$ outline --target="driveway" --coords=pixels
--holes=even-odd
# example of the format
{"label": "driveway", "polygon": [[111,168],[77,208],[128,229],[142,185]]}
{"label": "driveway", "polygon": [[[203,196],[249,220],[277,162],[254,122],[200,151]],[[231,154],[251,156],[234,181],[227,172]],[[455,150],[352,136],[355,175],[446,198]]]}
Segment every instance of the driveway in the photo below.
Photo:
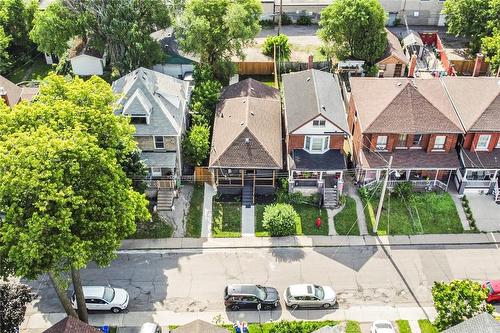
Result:
{"label": "driveway", "polygon": [[477,228],[481,231],[500,231],[500,205],[495,203],[491,195],[475,194],[466,194],[473,216],[476,221]]}

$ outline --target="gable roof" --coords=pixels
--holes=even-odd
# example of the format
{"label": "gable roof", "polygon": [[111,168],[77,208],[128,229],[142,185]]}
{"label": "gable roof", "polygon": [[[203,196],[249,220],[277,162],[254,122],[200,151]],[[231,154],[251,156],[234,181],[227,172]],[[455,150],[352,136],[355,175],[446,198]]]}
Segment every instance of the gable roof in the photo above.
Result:
{"label": "gable roof", "polygon": [[226,87],[223,90],[220,97],[222,99],[226,99],[242,97],[253,97],[263,99],[279,100],[280,96],[278,90],[274,88],[267,85],[263,84],[255,79],[249,78]]}
{"label": "gable roof", "polygon": [[3,92],[6,94],[8,102],[8,106],[12,107],[18,103],[23,100],[31,101],[38,92],[40,88],[25,87],[21,87],[15,84],[6,78],[0,75],[0,99]]}
{"label": "gable roof", "polygon": [[85,43],[81,38],[76,38],[73,42],[71,47],[68,51],[68,59],[70,59],[78,57],[83,55],[97,58],[102,59],[103,57],[103,53],[95,48],[95,47],[90,46],[89,43]]}
{"label": "gable roof", "polygon": [[443,331],[442,333],[495,333],[500,332],[500,323],[491,315],[487,313],[482,313],[477,315],[458,324],[448,329]]}
{"label": "gable roof", "polygon": [[182,131],[185,115],[184,111],[188,101],[188,95],[189,83],[167,75],[141,67],[113,82],[112,88],[115,93],[122,95],[119,101],[120,106],[114,113],[118,115],[143,114],[149,110],[150,118],[150,124],[135,124],[136,130],[136,135],[156,135],[173,136],[180,135]]}
{"label": "gable roof", "polygon": [[282,75],[286,125],[288,133],[291,133],[316,117],[320,115],[327,119],[344,132],[349,133],[344,104],[341,94],[340,87],[334,75],[330,73],[312,69],[309,70],[286,74]]}
{"label": "gable roof", "polygon": [[500,78],[490,77],[445,77],[443,80],[466,131],[500,131]]}
{"label": "gable roof", "polygon": [[[254,168],[273,169],[282,168],[281,110],[281,106],[278,91],[272,87],[274,97],[268,96],[262,98],[252,96],[253,91],[269,91],[258,81],[250,83],[235,83],[236,87],[229,86],[222,95],[231,98],[223,99],[218,103],[216,111],[213,130],[212,147],[209,166],[212,167]],[[245,89],[250,86],[255,90]]]}
{"label": "gable roof", "polygon": [[364,133],[406,133],[410,134],[449,133],[464,133],[463,128],[443,85],[440,80],[432,79],[380,78],[351,78],[351,92],[356,108],[361,127]]}
{"label": "gable roof", "polygon": [[424,44],[420,36],[417,32],[413,31],[411,31],[402,39],[403,47],[406,47],[412,45],[424,45]]}
{"label": "gable roof", "polygon": [[225,329],[206,322],[201,320],[196,320],[192,322],[172,330],[171,332],[174,333],[230,333],[229,331]]}
{"label": "gable roof", "polygon": [[401,43],[397,37],[390,31],[386,28],[385,28],[387,35],[387,46],[385,51],[383,55],[378,61],[377,63],[379,63],[383,61],[392,56],[396,58],[405,64],[408,64],[408,60],[405,54],[401,45]]}
{"label": "gable roof", "polygon": [[99,330],[90,325],[87,324],[71,316],[68,316],[55,324],[51,327],[42,333],[103,333]]}

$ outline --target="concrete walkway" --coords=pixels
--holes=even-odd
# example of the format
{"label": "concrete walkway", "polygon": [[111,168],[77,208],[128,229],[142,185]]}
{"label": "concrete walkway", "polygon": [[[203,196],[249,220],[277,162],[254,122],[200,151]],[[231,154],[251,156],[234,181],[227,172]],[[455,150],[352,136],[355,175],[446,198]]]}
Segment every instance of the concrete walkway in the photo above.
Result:
{"label": "concrete walkway", "polygon": [[364,213],[364,208],[363,203],[361,199],[358,194],[356,187],[350,182],[346,181],[344,187],[345,185],[345,190],[348,196],[354,199],[356,204],[356,210],[358,221],[358,225],[360,233],[360,235],[368,235],[368,233],[366,221]]}
{"label": "concrete walkway", "polygon": [[254,237],[255,235],[255,207],[253,204],[251,207],[247,208],[247,207],[243,205],[242,208],[241,229],[242,237]]}
{"label": "concrete walkway", "polygon": [[336,236],[337,234],[336,229],[335,231],[334,216],[342,210],[342,208],[336,208],[334,209],[327,209],[328,221],[328,235],[331,236]]}
{"label": "concrete walkway", "polygon": [[214,187],[207,183],[204,183],[204,194],[203,213],[202,220],[201,237],[211,237],[212,221],[212,199],[215,194]]}
{"label": "concrete walkway", "polygon": [[477,228],[481,231],[500,231],[500,205],[495,203],[491,195],[473,194],[467,194],[466,196],[469,202],[470,207],[474,218],[475,219]]}
{"label": "concrete walkway", "polygon": [[469,223],[466,216],[462,205],[461,200],[455,187],[452,183],[448,190],[455,204],[460,220],[464,230],[471,230]]}
{"label": "concrete walkway", "polygon": [[409,323],[411,330],[412,333],[421,333],[420,327],[418,323],[418,321],[414,320],[410,320]]}
{"label": "concrete walkway", "polygon": [[284,247],[295,248],[334,247],[365,246],[405,246],[428,245],[496,245],[500,244],[500,232],[494,233],[441,234],[418,235],[406,236],[402,235],[396,236],[304,236],[278,237],[255,237],[233,238],[176,238],[154,239],[132,239],[122,241],[121,250],[198,249],[222,249],[245,248],[280,248]]}
{"label": "concrete walkway", "polygon": [[[248,311],[228,312],[224,311],[186,312],[162,311],[140,312],[126,312],[118,314],[106,313],[93,313],[89,315],[89,324],[96,326],[102,326],[106,325],[122,327],[137,327],[146,322],[155,322],[161,326],[176,325],[184,325],[197,319],[212,322],[214,318],[220,316],[225,323],[233,323],[238,320],[253,323],[286,320],[331,320],[340,321],[353,320],[361,322],[370,322],[383,318],[390,321],[401,320],[414,320],[429,318],[434,319],[436,313],[434,307],[409,307],[401,306],[397,307],[387,306],[351,306],[353,307],[328,310],[306,310],[284,311],[280,309],[272,311]],[[43,314],[37,313],[26,317],[24,322],[21,326],[21,332],[36,333],[41,332],[65,317],[64,313],[55,313]]]}

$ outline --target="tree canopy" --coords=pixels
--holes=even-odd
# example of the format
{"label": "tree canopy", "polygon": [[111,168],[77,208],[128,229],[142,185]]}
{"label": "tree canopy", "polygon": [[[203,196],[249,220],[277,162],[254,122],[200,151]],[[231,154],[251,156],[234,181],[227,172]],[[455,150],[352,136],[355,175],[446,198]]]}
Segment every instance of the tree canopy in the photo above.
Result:
{"label": "tree canopy", "polygon": [[374,64],[383,54],[387,45],[387,38],[385,29],[386,15],[378,0],[337,0],[321,11],[318,34],[325,44],[323,50],[331,50],[336,58],[340,60],[350,59],[357,59],[364,60],[370,64]]}
{"label": "tree canopy", "polygon": [[210,138],[210,129],[208,125],[194,125],[190,130],[186,138],[183,142],[183,146],[184,152],[187,158],[190,162],[196,166],[201,166],[206,159],[209,153],[210,147],[209,136]]}
{"label": "tree canopy", "polygon": [[229,62],[234,55],[244,59],[243,49],[252,44],[254,38],[260,30],[259,19],[262,13],[262,7],[259,0],[188,0],[183,13],[176,24],[176,36],[183,51],[199,56],[201,63],[208,64],[216,69],[216,76],[220,77],[220,67]]}
{"label": "tree canopy", "polygon": [[291,49],[287,35],[282,34],[278,34],[280,35],[267,36],[262,47],[262,53],[270,57],[274,57],[274,48],[276,45],[276,55],[277,61],[289,60],[291,55]]}
{"label": "tree canopy", "polygon": [[170,8],[164,0],[133,0],[129,1],[113,0],[104,2],[89,0],[61,0],[50,4],[46,10],[38,12],[34,22],[34,27],[31,33],[31,38],[37,43],[40,50],[44,52],[54,53],[60,56],[66,51],[69,42],[76,37],[80,38],[94,48],[102,52],[106,52],[110,59],[111,65],[123,74],[137,67],[142,66],[148,67],[160,62],[164,59],[164,55],[158,42],[152,39],[151,33],[160,29],[167,28],[171,23]]}
{"label": "tree canopy", "polygon": [[23,284],[15,283],[0,283],[0,332],[5,333],[17,333],[20,326],[23,322],[26,310],[26,305],[33,300],[35,296],[29,287]]}

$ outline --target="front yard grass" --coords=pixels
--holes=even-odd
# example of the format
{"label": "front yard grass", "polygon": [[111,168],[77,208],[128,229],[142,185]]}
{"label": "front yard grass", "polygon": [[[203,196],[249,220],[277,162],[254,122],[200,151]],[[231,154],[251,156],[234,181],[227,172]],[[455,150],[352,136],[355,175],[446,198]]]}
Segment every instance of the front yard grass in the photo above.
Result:
{"label": "front yard grass", "polygon": [[411,330],[409,323],[407,320],[397,320],[396,323],[398,327],[399,331],[399,333],[412,333]]}
{"label": "front yard grass", "polygon": [[359,322],[353,321],[347,321],[346,328],[346,333],[362,333]]}
{"label": "front yard grass", "polygon": [[338,235],[360,235],[359,229],[357,221],[356,203],[354,199],[347,196],[346,195],[345,200],[346,200],[344,208],[340,212],[335,215],[334,219],[335,229]]}
{"label": "front yard grass", "polygon": [[153,220],[149,221],[140,222],[136,223],[136,231],[133,235],[129,236],[129,239],[148,239],[167,238],[171,237],[173,232],[173,228],[171,224],[164,218],[160,217],[158,213],[152,211],[151,216]]}
{"label": "front yard grass", "polygon": [[[328,235],[328,218],[326,209],[317,207],[317,206],[310,204],[293,204],[294,208],[300,216],[301,220],[301,226],[302,232],[296,234],[311,235]],[[319,228],[316,227],[316,220],[319,216],[321,219],[321,227]]]}
{"label": "front yard grass", "polygon": [[258,237],[266,237],[270,236],[268,231],[265,230],[262,223],[264,210],[266,206],[267,205],[261,204],[256,204],[255,207],[255,236]]}
{"label": "front yard grass", "polygon": [[241,237],[241,203],[235,202],[223,202],[213,199],[212,220],[212,236],[220,238],[221,237]]}
{"label": "front yard grass", "polygon": [[[385,198],[378,229],[378,235],[406,235],[423,234],[456,233],[461,233],[464,231],[454,203],[449,193],[430,193],[415,193],[415,205],[408,205],[408,202],[400,198],[394,193],[391,194],[387,193]],[[365,209],[365,215],[370,231],[375,221],[375,216],[378,204],[378,199],[375,195],[369,202]],[[412,214],[410,215],[409,208],[411,208]]]}
{"label": "front yard grass", "polygon": [[439,332],[437,328],[434,326],[432,324],[429,320],[418,320],[419,328],[420,326],[421,333],[437,333]]}
{"label": "front yard grass", "polygon": [[[290,332],[285,330],[289,327],[283,327],[283,329],[280,329],[280,322],[269,323],[265,323],[261,324],[256,323],[248,325],[249,333],[268,333],[272,332],[277,333],[288,333]],[[339,324],[339,322],[333,321],[299,321],[297,322],[293,322],[295,327],[296,325],[298,329],[294,331],[299,332],[299,328],[301,332],[312,332],[321,328],[325,326],[335,326]]]}
{"label": "front yard grass", "polygon": [[203,210],[204,192],[204,184],[194,184],[193,190],[189,208],[188,213],[186,217],[186,237],[201,237],[201,230]]}

